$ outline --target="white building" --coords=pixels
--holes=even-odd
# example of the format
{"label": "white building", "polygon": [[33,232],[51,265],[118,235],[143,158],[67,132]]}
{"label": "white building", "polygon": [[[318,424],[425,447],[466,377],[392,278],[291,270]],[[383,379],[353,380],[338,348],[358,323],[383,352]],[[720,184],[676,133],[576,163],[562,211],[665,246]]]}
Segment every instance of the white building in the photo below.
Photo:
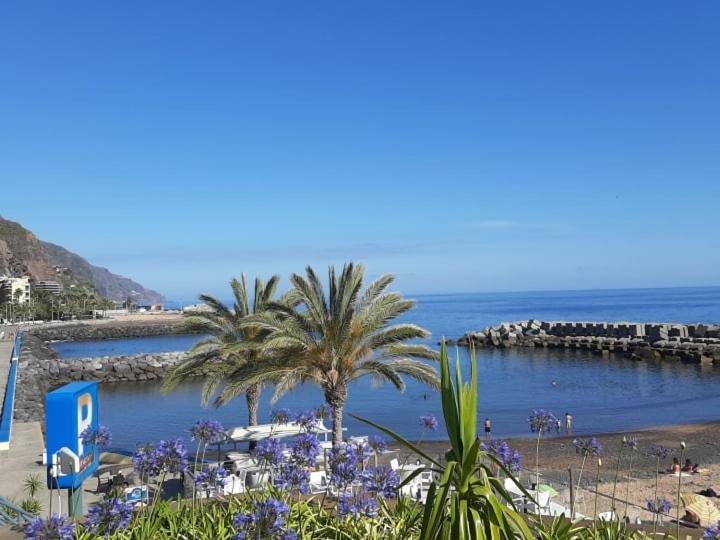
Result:
{"label": "white building", "polygon": [[36,281],[36,282],[32,284],[32,288],[36,290],[44,290],[52,293],[57,295],[61,294],[62,290],[62,286],[58,282],[54,281],[40,281]]}
{"label": "white building", "polygon": [[7,303],[11,303],[24,304],[30,301],[30,294],[31,286],[29,277],[16,278],[8,277],[0,278],[0,302]]}

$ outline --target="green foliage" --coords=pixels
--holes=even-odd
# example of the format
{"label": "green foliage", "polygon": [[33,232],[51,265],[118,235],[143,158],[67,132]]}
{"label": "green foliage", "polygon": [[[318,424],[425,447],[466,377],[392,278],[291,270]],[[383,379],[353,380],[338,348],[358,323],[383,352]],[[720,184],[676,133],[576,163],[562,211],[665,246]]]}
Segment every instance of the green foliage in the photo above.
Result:
{"label": "green foliage", "polygon": [[[236,498],[206,501],[198,508],[188,501],[158,501],[153,512],[147,510],[139,511],[128,529],[116,532],[108,537],[113,540],[183,540],[231,540],[237,532],[232,522],[235,515],[250,510],[253,500],[265,498],[271,493],[265,492],[256,492]],[[338,540],[394,540],[417,539],[419,534],[420,512],[417,504],[404,498],[394,504],[381,503],[378,517],[374,519],[354,517],[339,518],[333,508],[323,508],[318,499],[302,500],[286,500],[290,510],[287,525],[290,529],[297,531],[299,539]],[[99,538],[80,526],[76,534],[78,540],[95,540]],[[279,495],[273,490],[272,496]]]}
{"label": "green foliage", "polygon": [[33,498],[29,498],[24,500],[20,503],[20,507],[24,510],[32,514],[39,515],[42,509],[42,506],[40,502]]}
{"label": "green foliage", "polygon": [[43,485],[43,481],[41,479],[39,474],[28,474],[25,479],[23,483],[23,488],[30,498],[34,498],[40,490]]}

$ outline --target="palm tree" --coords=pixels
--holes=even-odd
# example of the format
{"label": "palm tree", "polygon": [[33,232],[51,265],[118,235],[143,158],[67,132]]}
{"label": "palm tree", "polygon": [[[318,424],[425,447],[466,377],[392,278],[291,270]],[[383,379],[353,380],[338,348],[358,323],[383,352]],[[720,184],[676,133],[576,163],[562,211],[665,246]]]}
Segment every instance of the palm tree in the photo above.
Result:
{"label": "palm tree", "polygon": [[439,354],[425,345],[407,341],[430,336],[428,331],[414,324],[404,323],[389,325],[391,321],[414,307],[414,301],[403,299],[401,293],[385,291],[395,278],[389,274],[383,275],[362,291],[365,267],[347,263],[338,277],[333,266],[329,267],[328,294],[312,267],[306,267],[306,276],[291,275],[292,289],[286,296],[285,305],[273,305],[271,311],[248,319],[246,325],[268,332],[261,349],[273,352],[268,361],[245,366],[237,371],[225,390],[231,395],[259,382],[269,380],[275,383],[274,401],[298,384],[313,382],[321,387],[333,415],[333,445],[342,442],[343,412],[351,382],[367,375],[374,377],[379,382],[388,381],[401,391],[405,389],[404,375],[435,387],[440,384],[435,368],[416,358],[438,360]]}
{"label": "palm tree", "polygon": [[[214,394],[239,369],[262,362],[268,353],[258,348],[267,332],[257,328],[250,328],[241,324],[249,317],[263,313],[274,299],[280,276],[274,275],[265,284],[259,277],[255,280],[253,300],[250,304],[245,274],[241,274],[241,280],[233,279],[230,284],[234,295],[234,305],[231,310],[218,300],[208,295],[201,295],[200,299],[207,307],[207,311],[195,311],[186,313],[182,328],[187,331],[208,334],[207,338],[200,341],[190,350],[185,360],[180,363],[168,374],[163,385],[163,391],[168,392],[186,379],[200,375],[206,376],[201,399],[203,405],[207,405]],[[244,387],[248,410],[248,425],[256,425],[262,383],[258,382]],[[216,399],[216,405],[225,404],[229,399],[224,392],[225,399]]]}

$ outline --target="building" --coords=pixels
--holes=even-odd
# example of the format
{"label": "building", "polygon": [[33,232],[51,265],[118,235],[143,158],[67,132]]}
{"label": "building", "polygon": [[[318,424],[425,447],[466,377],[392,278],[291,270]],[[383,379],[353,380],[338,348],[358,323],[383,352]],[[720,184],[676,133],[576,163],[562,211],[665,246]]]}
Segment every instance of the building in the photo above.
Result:
{"label": "building", "polygon": [[2,279],[0,286],[0,302],[5,303],[11,303],[24,304],[30,301],[30,277],[17,278],[7,277]]}
{"label": "building", "polygon": [[39,290],[47,291],[52,293],[58,295],[62,293],[62,286],[58,282],[54,281],[37,281],[32,284],[32,289]]}

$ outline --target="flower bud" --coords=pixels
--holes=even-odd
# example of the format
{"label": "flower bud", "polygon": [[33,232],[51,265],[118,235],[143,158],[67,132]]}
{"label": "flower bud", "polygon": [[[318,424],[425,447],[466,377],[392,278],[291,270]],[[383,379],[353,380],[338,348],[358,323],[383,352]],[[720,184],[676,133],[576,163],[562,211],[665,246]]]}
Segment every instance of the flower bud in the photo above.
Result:
{"label": "flower bud", "polygon": [[686,448],[686,444],[685,441],[681,441],[680,445],[683,450]]}

